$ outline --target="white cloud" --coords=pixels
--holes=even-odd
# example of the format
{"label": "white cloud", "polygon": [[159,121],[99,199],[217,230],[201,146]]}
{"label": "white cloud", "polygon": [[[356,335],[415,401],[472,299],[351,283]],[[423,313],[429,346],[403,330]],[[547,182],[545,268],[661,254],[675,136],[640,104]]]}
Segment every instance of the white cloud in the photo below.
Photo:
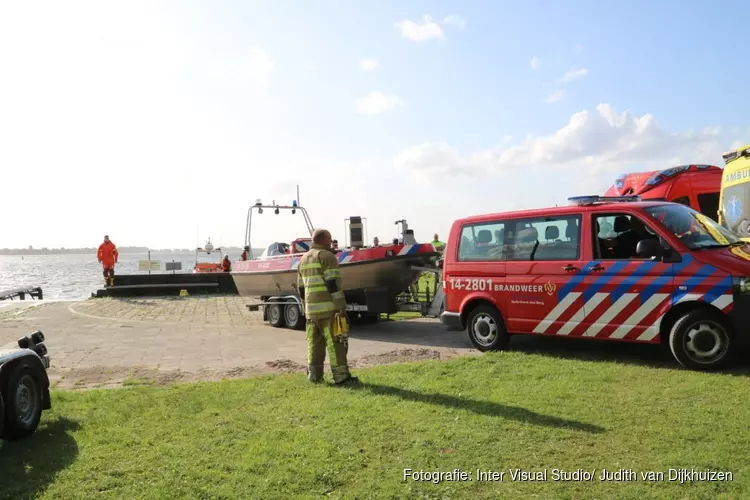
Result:
{"label": "white cloud", "polygon": [[318,69],[313,65],[306,65],[305,64],[304,69],[310,72],[314,72]]}
{"label": "white cloud", "polygon": [[449,15],[444,18],[443,22],[447,25],[452,25],[456,26],[461,29],[464,29],[466,26],[466,20],[457,15]]}
{"label": "white cloud", "polygon": [[360,68],[362,71],[369,72],[373,71],[378,67],[379,63],[379,61],[375,59],[365,59],[360,62]]}
{"label": "white cloud", "polygon": [[238,63],[239,75],[240,78],[254,83],[265,88],[269,86],[271,82],[271,77],[274,71],[275,67],[269,56],[264,50],[258,48],[254,48],[249,51],[249,54]]}
{"label": "white cloud", "polygon": [[441,27],[433,21],[431,17],[425,14],[424,21],[422,24],[417,23],[410,20],[405,20],[395,23],[395,27],[400,29],[402,37],[418,42],[422,42],[434,39],[438,39],[445,40],[446,38]]}
{"label": "white cloud", "polygon": [[561,101],[565,96],[565,90],[558,90],[554,92],[553,92],[546,97],[546,102],[549,103],[553,103]]}
{"label": "white cloud", "polygon": [[631,169],[665,168],[686,162],[723,164],[721,155],[729,142],[719,128],[709,128],[698,131],[670,131],[663,129],[649,113],[639,116],[628,112],[618,113],[611,105],[603,103],[597,107],[596,112],[582,111],[574,114],[566,125],[550,135],[531,137],[514,146],[490,149],[467,155],[463,155],[446,143],[427,143],[414,146],[400,153],[395,160],[396,167],[409,170],[420,178],[434,179],[436,174],[490,175],[499,172],[513,172],[530,168],[556,168],[595,178],[594,182],[610,185],[612,173]]}
{"label": "white cloud", "polygon": [[566,73],[559,79],[559,83],[568,83],[575,80],[585,77],[588,73],[588,68],[581,68],[579,69],[571,69]]}
{"label": "white cloud", "polygon": [[531,59],[529,64],[531,68],[535,70],[538,69],[540,62],[539,58],[535,56]]}
{"label": "white cloud", "polygon": [[393,110],[403,102],[395,95],[387,95],[378,91],[374,91],[369,94],[358,101],[357,106],[358,114],[375,115],[385,113]]}

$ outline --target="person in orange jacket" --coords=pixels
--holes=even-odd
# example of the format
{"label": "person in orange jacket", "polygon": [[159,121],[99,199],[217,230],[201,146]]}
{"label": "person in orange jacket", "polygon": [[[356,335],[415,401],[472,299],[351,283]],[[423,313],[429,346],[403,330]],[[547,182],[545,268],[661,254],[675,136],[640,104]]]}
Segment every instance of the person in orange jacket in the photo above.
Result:
{"label": "person in orange jacket", "polygon": [[230,272],[231,268],[231,262],[229,258],[228,254],[226,254],[223,259],[222,264],[222,268],[223,272]]}
{"label": "person in orange jacket", "polygon": [[118,260],[118,251],[114,243],[110,240],[108,235],[105,235],[103,243],[98,247],[98,261],[103,265],[103,273],[105,280],[105,286],[114,286],[114,267]]}

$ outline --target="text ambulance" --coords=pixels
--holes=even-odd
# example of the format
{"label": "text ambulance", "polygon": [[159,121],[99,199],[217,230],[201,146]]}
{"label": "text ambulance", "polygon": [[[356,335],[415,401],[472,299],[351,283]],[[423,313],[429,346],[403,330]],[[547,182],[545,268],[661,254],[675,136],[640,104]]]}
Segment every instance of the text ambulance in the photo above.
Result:
{"label": "text ambulance", "polygon": [[[667,343],[678,362],[691,369],[714,369],[727,365],[750,327],[750,249],[738,237],[708,217],[682,204],[639,201],[639,197],[589,197],[574,198],[571,206],[476,216],[454,221],[446,249],[443,274],[446,305],[440,321],[451,330],[466,330],[473,345],[481,351],[505,349],[511,334],[533,334],[602,339],[628,342]],[[613,229],[606,233],[601,230],[606,225]]]}

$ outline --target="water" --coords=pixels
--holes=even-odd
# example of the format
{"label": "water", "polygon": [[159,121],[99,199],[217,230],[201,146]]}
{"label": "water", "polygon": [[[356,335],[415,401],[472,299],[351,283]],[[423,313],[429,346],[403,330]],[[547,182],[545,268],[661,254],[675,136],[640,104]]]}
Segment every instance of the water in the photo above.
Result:
{"label": "water", "polygon": [[[104,286],[101,264],[98,263],[96,254],[59,254],[57,255],[0,255],[0,290],[32,286],[40,286],[44,294],[44,299],[65,300],[87,299],[92,293]],[[165,273],[165,262],[182,262],[182,270],[176,273],[191,273],[196,259],[196,252],[177,253],[151,251],[151,259],[161,261],[161,270],[151,273]],[[115,269],[116,274],[148,274],[148,271],[138,271],[138,261],[148,259],[148,253],[121,253]],[[220,262],[220,254],[203,255],[198,259],[202,262]],[[234,260],[239,256],[229,256]]]}

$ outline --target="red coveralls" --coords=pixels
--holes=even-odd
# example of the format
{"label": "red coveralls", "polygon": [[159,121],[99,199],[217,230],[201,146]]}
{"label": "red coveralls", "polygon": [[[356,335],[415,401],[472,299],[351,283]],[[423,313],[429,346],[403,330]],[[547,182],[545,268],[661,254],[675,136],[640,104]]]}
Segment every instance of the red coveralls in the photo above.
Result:
{"label": "red coveralls", "polygon": [[114,284],[114,267],[118,260],[118,251],[112,240],[101,244],[98,249],[98,261],[103,265],[103,274],[108,285],[109,284]]}

